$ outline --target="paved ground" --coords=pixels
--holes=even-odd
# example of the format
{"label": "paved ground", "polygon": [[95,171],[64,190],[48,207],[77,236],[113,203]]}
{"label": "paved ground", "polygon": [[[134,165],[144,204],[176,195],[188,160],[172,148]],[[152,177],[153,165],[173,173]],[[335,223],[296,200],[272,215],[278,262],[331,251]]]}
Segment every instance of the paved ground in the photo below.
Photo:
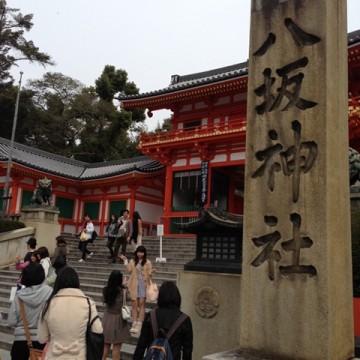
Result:
{"label": "paved ground", "polygon": [[10,356],[10,352],[5,350],[0,349],[0,359],[3,360],[10,360],[11,358]]}

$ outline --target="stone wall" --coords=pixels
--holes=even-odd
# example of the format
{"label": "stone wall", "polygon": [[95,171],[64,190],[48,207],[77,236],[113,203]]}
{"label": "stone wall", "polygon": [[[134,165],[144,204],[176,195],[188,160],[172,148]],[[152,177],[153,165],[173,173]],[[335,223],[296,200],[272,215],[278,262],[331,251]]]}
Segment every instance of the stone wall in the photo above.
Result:
{"label": "stone wall", "polygon": [[27,227],[26,228],[18,229],[10,232],[0,233],[0,266],[3,266],[15,263],[16,257],[18,255],[24,256],[27,251],[27,245],[26,243],[29,238],[35,236],[35,227]]}
{"label": "stone wall", "polygon": [[233,348],[239,347],[240,327],[240,316],[239,312],[240,296],[241,275],[233,274],[197,272],[189,271],[183,271],[178,273],[177,283],[182,297],[182,311],[191,317],[192,321],[194,337],[194,342],[193,359],[200,359],[205,355]]}

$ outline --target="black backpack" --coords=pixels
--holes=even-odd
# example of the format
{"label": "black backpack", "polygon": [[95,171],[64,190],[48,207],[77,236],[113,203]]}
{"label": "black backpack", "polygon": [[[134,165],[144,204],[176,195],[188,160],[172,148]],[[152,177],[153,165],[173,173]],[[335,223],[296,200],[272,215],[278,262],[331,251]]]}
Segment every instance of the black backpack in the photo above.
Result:
{"label": "black backpack", "polygon": [[93,243],[93,242],[97,237],[97,232],[94,230],[92,233],[91,237],[88,241],[91,243]]}
{"label": "black backpack", "polygon": [[167,333],[162,329],[158,329],[155,310],[151,310],[150,315],[154,339],[147,350],[144,360],[173,360],[173,357],[170,346],[168,341],[182,323],[187,317],[187,315],[183,314],[178,318],[168,331]]}

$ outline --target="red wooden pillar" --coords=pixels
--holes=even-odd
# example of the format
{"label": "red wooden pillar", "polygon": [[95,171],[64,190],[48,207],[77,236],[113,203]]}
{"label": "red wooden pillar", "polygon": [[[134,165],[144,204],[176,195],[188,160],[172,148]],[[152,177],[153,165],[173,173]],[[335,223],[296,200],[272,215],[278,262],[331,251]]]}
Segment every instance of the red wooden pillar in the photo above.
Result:
{"label": "red wooden pillar", "polygon": [[166,177],[165,182],[166,184],[165,188],[164,201],[164,234],[169,234],[170,232],[170,218],[172,201],[173,183],[173,170],[172,168],[169,164],[166,169]]}
{"label": "red wooden pillar", "polygon": [[137,186],[133,184],[131,185],[130,186],[130,199],[129,206],[130,218],[132,218],[132,215],[135,210],[135,202],[136,192]]}
{"label": "red wooden pillar", "polygon": [[107,188],[102,188],[102,192],[103,194],[102,198],[102,202],[100,218],[100,230],[99,228],[100,234],[104,234],[104,222],[107,217],[106,215],[107,199]]}
{"label": "red wooden pillar", "polygon": [[13,180],[11,186],[11,192],[12,198],[10,199],[9,212],[10,214],[14,214],[19,212],[16,208],[20,189],[19,184],[21,180],[21,178],[12,176],[14,177],[12,177]]}

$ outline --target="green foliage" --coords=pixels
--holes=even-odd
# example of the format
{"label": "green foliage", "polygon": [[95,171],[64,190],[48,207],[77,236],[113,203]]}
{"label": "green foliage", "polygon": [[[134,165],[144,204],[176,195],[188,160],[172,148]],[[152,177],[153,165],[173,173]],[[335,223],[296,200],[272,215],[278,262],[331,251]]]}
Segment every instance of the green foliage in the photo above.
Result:
{"label": "green foliage", "polygon": [[125,88],[127,82],[128,76],[127,72],[124,70],[116,70],[114,66],[106,65],[100,77],[95,81],[96,87],[96,91],[102,100],[109,101],[109,102],[113,100],[114,96],[117,92],[123,92]]}
{"label": "green foliage", "polygon": [[351,228],[352,250],[352,257],[353,279],[353,289],[354,297],[360,297],[360,209],[357,209],[351,212]]}
{"label": "green foliage", "polygon": [[155,130],[156,133],[161,132],[171,131],[172,129],[172,117],[164,119],[162,124],[161,127],[159,121]]}
{"label": "green foliage", "polygon": [[25,224],[23,222],[0,219],[0,233],[11,231],[18,229],[25,228]]}
{"label": "green foliage", "polygon": [[[41,79],[29,81],[26,87],[20,94],[20,99],[17,130],[15,136],[15,141],[49,152],[91,163],[124,158],[139,155],[136,145],[138,144],[138,136],[129,136],[138,132],[145,118],[144,109],[132,109],[128,111],[122,109],[118,110],[112,101],[114,92],[123,91],[134,93],[139,91],[135,84],[127,81],[127,73],[123,70],[117,70],[112,66],[107,65],[98,81],[96,87],[85,87],[78,81],[60,73],[47,72]],[[7,85],[0,85],[0,111],[1,115],[0,128],[1,136],[10,139],[14,113],[17,88],[8,83]],[[103,94],[111,94],[111,100]],[[96,91],[103,92],[101,96]]]}
{"label": "green foliage", "polygon": [[24,37],[24,33],[30,30],[33,25],[32,21],[33,15],[31,14],[24,15],[19,12],[19,9],[9,8],[5,0],[0,0],[0,82],[13,79],[8,71],[19,62],[24,60],[37,63],[43,65],[53,65],[54,63],[51,59],[51,57],[45,53],[40,52],[38,47],[34,45],[33,41],[28,40]]}

